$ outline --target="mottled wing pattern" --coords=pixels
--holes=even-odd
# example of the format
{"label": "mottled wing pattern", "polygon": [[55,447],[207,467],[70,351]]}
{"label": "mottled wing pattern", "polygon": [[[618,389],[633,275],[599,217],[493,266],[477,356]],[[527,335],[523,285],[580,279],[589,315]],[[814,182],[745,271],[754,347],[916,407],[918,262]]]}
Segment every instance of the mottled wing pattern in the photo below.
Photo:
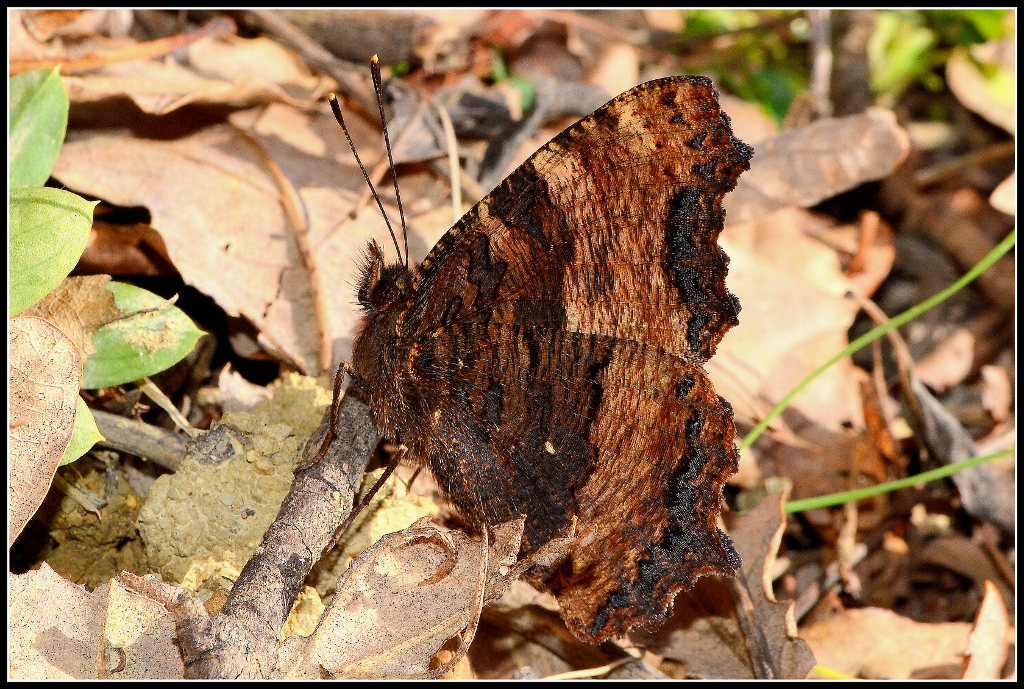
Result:
{"label": "mottled wing pattern", "polygon": [[661,619],[676,593],[703,573],[731,573],[739,561],[716,523],[722,487],[736,465],[731,408],[717,396],[701,367],[737,316],[739,302],[724,288],[728,259],[716,243],[723,223],[722,198],[748,164],[750,149],[735,139],[707,79],[681,76],[650,82],[620,96],[546,144],[458,223],[425,259],[414,279],[414,299],[404,321],[417,327],[407,342],[411,386],[426,400],[409,447],[427,461],[457,507],[492,524],[527,514],[524,548],[529,553],[564,530],[577,515],[580,538],[567,561],[556,571],[542,574],[575,634],[594,642]]}

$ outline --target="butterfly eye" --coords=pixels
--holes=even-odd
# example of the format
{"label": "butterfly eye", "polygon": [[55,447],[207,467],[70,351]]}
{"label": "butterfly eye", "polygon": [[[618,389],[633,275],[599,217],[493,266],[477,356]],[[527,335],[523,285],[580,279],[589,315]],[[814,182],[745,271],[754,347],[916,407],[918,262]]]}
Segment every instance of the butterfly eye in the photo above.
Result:
{"label": "butterfly eye", "polygon": [[385,270],[378,281],[371,289],[369,295],[370,308],[375,311],[379,311],[386,308],[396,301],[400,294],[400,290],[395,278],[397,277],[394,273],[393,267]]}
{"label": "butterfly eye", "polygon": [[380,248],[374,244],[367,253],[357,294],[357,299],[363,311],[371,314],[376,313],[390,306],[412,287],[409,271],[401,264],[385,265]]}

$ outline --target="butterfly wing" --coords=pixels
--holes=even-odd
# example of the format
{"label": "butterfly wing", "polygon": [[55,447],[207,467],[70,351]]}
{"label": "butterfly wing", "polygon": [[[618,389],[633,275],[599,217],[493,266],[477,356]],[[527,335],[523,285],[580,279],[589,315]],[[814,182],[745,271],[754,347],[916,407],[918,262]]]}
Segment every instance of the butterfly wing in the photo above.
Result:
{"label": "butterfly wing", "polygon": [[415,275],[412,302],[406,315],[409,385],[421,403],[403,441],[427,462],[454,503],[464,512],[492,524],[527,514],[524,550],[532,551],[566,528],[576,515],[581,537],[565,564],[544,576],[573,632],[595,642],[662,618],[676,593],[704,573],[732,573],[739,560],[716,524],[724,481],[736,468],[731,409],[717,396],[701,367],[736,317],[739,302],[724,288],[728,259],[716,243],[723,224],[722,198],[747,166],[752,151],[734,138],[709,81],[698,77],[675,77],[648,82],[620,96],[552,139],[473,209],[432,250]]}
{"label": "butterfly wing", "polygon": [[725,288],[728,258],[716,243],[723,224],[722,198],[749,164],[751,149],[735,138],[708,79],[700,77],[668,77],[636,86],[562,132],[528,159],[440,240],[420,266],[415,284],[418,296],[411,315],[424,335],[455,321],[489,314],[493,321],[604,335],[650,343],[696,363],[708,360],[725,331],[735,323],[740,304]]}

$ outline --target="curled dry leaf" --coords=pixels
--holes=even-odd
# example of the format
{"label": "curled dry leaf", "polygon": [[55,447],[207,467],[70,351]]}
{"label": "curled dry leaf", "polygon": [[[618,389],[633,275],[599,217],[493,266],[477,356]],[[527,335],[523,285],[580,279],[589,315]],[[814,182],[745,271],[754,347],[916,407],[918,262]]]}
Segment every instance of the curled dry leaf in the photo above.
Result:
{"label": "curled dry leaf", "polygon": [[963,105],[1010,133],[1015,134],[1016,126],[1015,67],[1016,41],[1012,36],[996,41],[954,49],[946,65],[946,77],[949,88]]}
{"label": "curled dry leaf", "polygon": [[9,578],[8,628],[9,678],[25,680],[56,679],[174,679],[183,677],[184,668],[180,653],[175,643],[174,618],[161,604],[127,590],[115,579],[93,593],[60,577],[44,562],[40,569]]}
{"label": "curled dry leaf", "polygon": [[[629,637],[639,645],[659,654],[686,664],[689,675],[706,678],[751,678],[755,676],[747,650],[747,641],[736,618],[735,605],[724,580],[704,577],[693,590],[681,594],[676,598],[673,616],[665,627],[655,634],[635,633]],[[772,592],[771,575],[785,524],[783,509],[784,495],[776,494],[767,497],[761,504],[736,519],[730,531],[731,538],[743,562],[743,575],[753,603],[753,622],[760,630],[767,645],[770,661],[777,678],[806,678],[816,662],[806,643],[798,637],[793,614],[793,602],[777,602]]]}
{"label": "curled dry leaf", "polygon": [[[456,531],[447,532],[422,520],[411,528],[387,536],[356,558],[338,585],[336,596],[311,639],[289,641],[308,644],[298,652],[297,664],[287,675],[293,678],[320,678],[324,673],[337,678],[425,677],[432,657],[449,638],[461,632],[469,622],[480,568],[481,542]],[[522,534],[523,520],[498,526],[491,531],[492,548],[488,560],[488,585],[485,599],[500,596],[510,582],[505,575],[516,560]]]}
{"label": "curled dry leaf", "polygon": [[1014,215],[1016,211],[1016,194],[1017,190],[1015,172],[998,185],[989,197],[989,201],[992,206],[998,210],[1009,215]]}
{"label": "curled dry leaf", "polygon": [[909,152],[909,137],[897,123],[893,112],[873,107],[864,113],[840,118],[823,119],[806,126],[789,130],[754,146],[756,153],[749,172],[741,177],[735,190],[726,198],[729,221],[742,221],[762,217],[780,208],[795,205],[807,207],[868,181],[880,179],[893,171]]}
{"label": "curled dry leaf", "polygon": [[9,396],[8,497],[9,547],[39,506],[48,491],[55,472],[71,439],[83,369],[82,356],[71,341],[55,326],[44,319],[19,317],[9,320],[8,368]]}
{"label": "curled dry leaf", "polygon": [[165,115],[188,105],[230,106],[239,108],[276,102],[287,103],[301,108],[309,107],[311,100],[294,97],[283,87],[287,86],[294,93],[307,93],[314,96],[318,80],[297,64],[293,54],[268,39],[228,40],[210,36],[189,46],[190,66],[168,60],[156,61],[137,60],[111,64],[78,76],[70,75],[64,77],[70,100],[77,105],[100,103],[111,98],[124,97],[131,99],[143,112],[155,115]]}

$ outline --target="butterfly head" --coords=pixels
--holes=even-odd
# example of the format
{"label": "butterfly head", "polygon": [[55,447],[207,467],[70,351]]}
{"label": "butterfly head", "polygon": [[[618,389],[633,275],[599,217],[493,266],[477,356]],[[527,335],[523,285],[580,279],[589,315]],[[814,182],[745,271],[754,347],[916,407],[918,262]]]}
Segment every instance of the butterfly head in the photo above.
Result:
{"label": "butterfly head", "polygon": [[373,240],[368,244],[364,259],[357,294],[357,300],[362,310],[370,315],[386,310],[407,297],[412,293],[412,276],[409,270],[401,263],[386,264],[382,247]]}

